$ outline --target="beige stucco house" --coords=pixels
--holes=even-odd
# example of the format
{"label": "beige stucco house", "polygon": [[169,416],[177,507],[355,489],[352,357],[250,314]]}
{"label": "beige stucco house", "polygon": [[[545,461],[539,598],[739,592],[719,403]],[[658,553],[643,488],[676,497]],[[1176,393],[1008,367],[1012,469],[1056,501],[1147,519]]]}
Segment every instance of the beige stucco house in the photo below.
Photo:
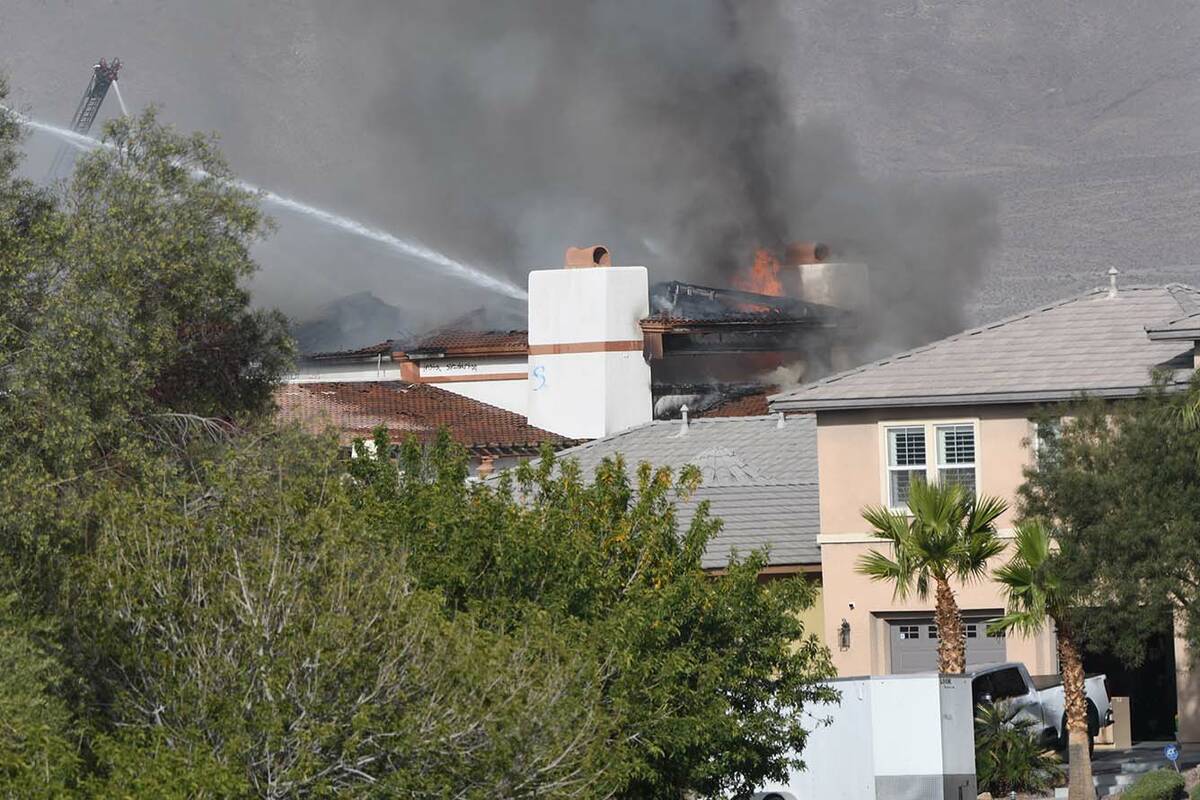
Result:
{"label": "beige stucco house", "polygon": [[[1155,370],[1170,370],[1174,380],[1185,382],[1192,372],[1200,325],[1200,292],[1184,286],[1118,288],[1114,285],[936,342],[772,397],[771,411],[815,413],[819,493],[819,543],[823,584],[824,636],[842,675],[925,670],[936,665],[936,630],[932,624],[932,599],[898,601],[889,585],[874,583],[856,571],[857,560],[875,545],[860,511],[872,503],[904,508],[910,482],[916,478],[960,481],[981,494],[1001,496],[1012,504],[998,524],[1004,537],[1012,534],[1023,470],[1035,462],[1038,433],[1032,420],[1037,409],[1058,405],[1082,393],[1107,398],[1131,397],[1148,385]],[[968,624],[968,662],[1023,661],[1033,675],[1057,672],[1053,631],[1032,638],[988,636],[985,623],[1002,612],[1004,599],[996,583],[988,581],[956,588]],[[1152,677],[1129,677],[1130,686],[1148,693],[1141,705],[1148,726],[1173,723],[1148,718],[1174,714],[1176,697],[1167,698],[1169,709],[1151,708],[1173,683],[1177,690],[1179,734],[1183,741],[1200,741],[1200,673],[1192,673],[1181,640],[1166,643],[1157,668],[1169,671],[1165,692],[1149,693]],[[1137,721],[1139,701],[1135,698],[1133,715]]]}

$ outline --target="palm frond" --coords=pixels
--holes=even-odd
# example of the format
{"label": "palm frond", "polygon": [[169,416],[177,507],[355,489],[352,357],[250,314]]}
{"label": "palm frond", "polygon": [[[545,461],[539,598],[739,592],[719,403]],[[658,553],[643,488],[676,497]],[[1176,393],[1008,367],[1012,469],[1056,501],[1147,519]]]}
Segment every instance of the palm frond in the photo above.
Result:
{"label": "palm frond", "polygon": [[989,634],[1004,633],[1014,631],[1026,636],[1032,636],[1041,631],[1045,624],[1045,614],[1040,615],[1030,612],[1010,612],[989,624],[987,629]]}
{"label": "palm frond", "polygon": [[903,538],[908,531],[908,521],[906,516],[880,505],[873,505],[863,509],[862,514],[863,518],[873,529],[873,535],[878,538],[888,540],[895,545]]}
{"label": "palm frond", "polygon": [[1011,559],[993,572],[994,579],[1005,588],[1007,614],[995,623],[996,629],[1013,629],[1027,635],[1034,635],[1043,628],[1048,617],[1060,617],[1065,604],[1061,582],[1052,567],[1053,534],[1042,520],[1030,519],[1017,524],[1014,553]]}
{"label": "palm frond", "polygon": [[1050,559],[1053,538],[1041,519],[1037,519],[1024,521],[1018,525],[1015,531],[1015,559],[1035,570],[1041,567]]}
{"label": "palm frond", "polygon": [[914,588],[920,597],[928,597],[932,581],[956,578],[965,582],[986,576],[988,562],[1003,552],[1004,544],[997,539],[994,522],[1008,507],[997,498],[976,498],[960,484],[914,481],[910,489],[907,515],[879,506],[869,506],[863,509],[862,516],[872,527],[874,536],[892,544],[893,554],[890,558],[874,551],[859,561],[859,571],[878,581],[893,580],[897,598],[906,597]]}
{"label": "palm frond", "polygon": [[970,503],[964,528],[967,536],[971,536],[990,531],[994,533],[996,520],[1008,509],[1007,501],[997,497],[984,495],[976,498]]}
{"label": "palm frond", "polygon": [[903,564],[875,550],[871,550],[860,558],[857,567],[858,572],[877,582],[889,581],[894,583],[896,597],[903,598],[907,593],[912,581],[912,576]]}

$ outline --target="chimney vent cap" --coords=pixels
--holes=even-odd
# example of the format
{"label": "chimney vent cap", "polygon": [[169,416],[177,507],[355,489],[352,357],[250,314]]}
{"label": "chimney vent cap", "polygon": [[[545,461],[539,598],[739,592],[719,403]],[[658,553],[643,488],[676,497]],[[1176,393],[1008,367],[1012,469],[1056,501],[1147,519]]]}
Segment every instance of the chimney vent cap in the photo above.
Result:
{"label": "chimney vent cap", "polygon": [[612,265],[611,252],[605,245],[593,245],[584,247],[568,247],[565,252],[564,263],[567,268],[575,268],[606,267]]}
{"label": "chimney vent cap", "polygon": [[1117,279],[1119,272],[1115,266],[1109,269],[1107,273],[1109,281],[1108,297],[1113,298],[1118,297],[1118,288]]}

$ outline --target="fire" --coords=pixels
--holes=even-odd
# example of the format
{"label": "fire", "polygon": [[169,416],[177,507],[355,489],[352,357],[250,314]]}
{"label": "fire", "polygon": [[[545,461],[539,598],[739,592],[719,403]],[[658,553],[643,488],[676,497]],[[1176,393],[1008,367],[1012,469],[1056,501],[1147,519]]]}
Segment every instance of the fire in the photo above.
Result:
{"label": "fire", "polygon": [[734,288],[744,291],[773,296],[784,296],[784,289],[779,277],[781,265],[779,260],[769,250],[761,248],[756,250],[753,264],[751,268],[743,271],[732,280]]}

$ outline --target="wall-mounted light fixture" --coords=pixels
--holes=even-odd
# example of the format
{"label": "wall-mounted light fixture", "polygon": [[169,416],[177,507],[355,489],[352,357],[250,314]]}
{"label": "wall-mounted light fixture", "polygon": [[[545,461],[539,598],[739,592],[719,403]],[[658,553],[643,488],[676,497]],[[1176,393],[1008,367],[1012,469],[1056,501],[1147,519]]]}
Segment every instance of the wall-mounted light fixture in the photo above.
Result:
{"label": "wall-mounted light fixture", "polygon": [[850,649],[851,637],[851,627],[849,622],[843,617],[838,630],[838,645],[840,650],[844,651]]}

